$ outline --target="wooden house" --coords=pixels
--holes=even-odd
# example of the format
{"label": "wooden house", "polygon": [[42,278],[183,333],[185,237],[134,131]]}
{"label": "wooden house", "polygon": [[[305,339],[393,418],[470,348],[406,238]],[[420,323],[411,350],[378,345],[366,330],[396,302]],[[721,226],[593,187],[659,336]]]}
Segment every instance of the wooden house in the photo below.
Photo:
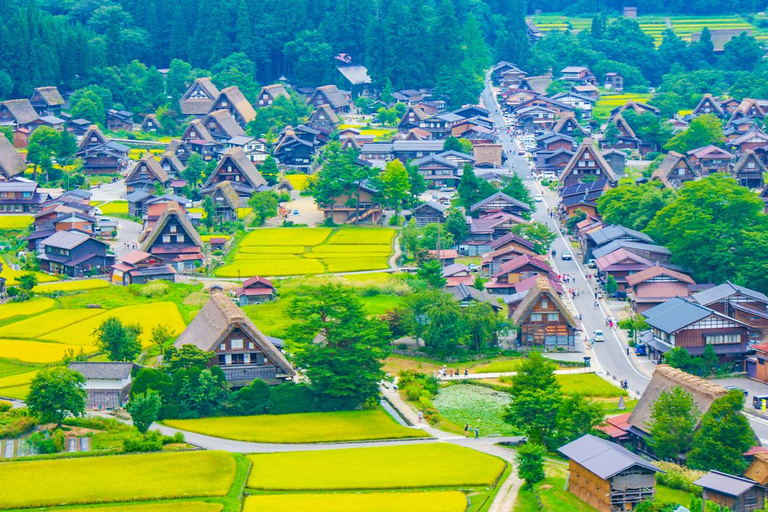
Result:
{"label": "wooden house", "polygon": [[441,249],[439,250],[429,250],[428,255],[430,259],[434,259],[439,261],[445,266],[455,265],[455,261],[459,256],[457,249]]}
{"label": "wooden house", "polygon": [[742,118],[746,118],[761,119],[765,117],[768,110],[768,105],[765,101],[748,98],[744,98],[735,108],[732,113],[731,118],[729,122]]}
{"label": "wooden house", "polygon": [[475,166],[483,168],[497,168],[502,166],[503,156],[503,149],[501,144],[491,143],[481,143],[473,140],[473,156],[475,160]]}
{"label": "wooden house", "polygon": [[33,129],[35,123],[39,117],[38,113],[28,99],[15,99],[0,102],[0,125],[6,125],[10,124],[14,129],[22,128],[27,129]]}
{"label": "wooden house", "polygon": [[572,110],[581,112],[581,118],[584,120],[588,120],[592,118],[592,112],[596,102],[596,98],[577,93],[572,90],[571,91],[558,93],[551,96],[551,98],[569,106]]}
{"label": "wooden house", "polygon": [[546,132],[535,137],[537,148],[536,154],[537,152],[542,151],[554,152],[558,150],[566,150],[573,154],[575,143],[575,139],[570,135],[564,133]]}
{"label": "wooden house", "polygon": [[203,351],[212,352],[213,356],[207,365],[221,368],[230,388],[237,389],[247,386],[255,380],[259,379],[271,385],[279,384],[290,379],[297,374],[275,343],[280,341],[265,336],[250,319],[231,299],[219,289],[213,288],[209,300],[199,313],[176,340],[174,346],[180,349],[185,345],[192,345]]}
{"label": "wooden house", "polygon": [[536,170],[546,176],[557,179],[573,157],[575,153],[569,149],[558,149],[553,151],[545,150],[540,150],[536,151]]}
{"label": "wooden house", "polygon": [[122,408],[128,400],[132,382],[131,374],[134,364],[130,362],[73,362],[68,364],[68,369],[81,374],[85,380],[83,387],[86,393],[86,409],[95,409],[100,410]]}
{"label": "wooden house", "polygon": [[648,337],[649,354],[657,360],[673,348],[682,347],[692,355],[701,355],[708,344],[713,347],[720,364],[732,365],[735,371],[744,371],[746,357],[749,351],[748,345],[750,334],[754,329],[749,325],[703,305],[694,300],[676,297],[642,313],[651,327],[651,333]]}
{"label": "wooden house", "polygon": [[611,185],[616,184],[616,178],[612,168],[605,160],[600,152],[592,143],[592,139],[585,138],[566,167],[562,172],[559,178],[560,183],[564,186],[572,185],[584,181],[596,181],[605,180]]}
{"label": "wooden house", "polygon": [[81,277],[107,273],[114,262],[114,256],[107,254],[108,244],[94,238],[88,234],[78,231],[56,231],[56,232],[41,242],[41,249],[37,256],[41,270],[55,274],[60,274],[72,277]]}
{"label": "wooden house", "polygon": [[443,223],[445,220],[446,212],[449,207],[433,201],[429,201],[413,209],[410,216],[415,220],[417,227],[422,227],[428,224],[437,223]]}
{"label": "wooden house", "polygon": [[656,265],[645,270],[627,276],[626,279],[632,310],[636,313],[640,314],[675,297],[688,297],[692,286],[695,282],[689,275]]}
{"label": "wooden house", "polygon": [[147,152],[133,168],[130,173],[126,178],[125,183],[127,193],[138,191],[153,192],[158,184],[164,189],[170,184],[171,179],[165,171],[160,163],[156,160],[152,154]]}
{"label": "wooden house", "polygon": [[165,263],[171,265],[179,272],[191,272],[204,262],[203,249],[203,242],[188,217],[184,209],[176,202],[172,202],[166,204],[162,214],[142,240],[141,251],[152,254]]}
{"label": "wooden house", "polygon": [[520,104],[515,111],[516,113],[529,107],[540,107],[554,112],[556,117],[559,118],[563,116],[574,115],[573,108],[569,105],[547,96],[537,96],[526,101]]}
{"label": "wooden house", "polygon": [[500,85],[500,89],[504,91],[518,88],[527,75],[525,71],[518,69],[511,69],[504,72],[501,79]]}
{"label": "wooden house", "polygon": [[676,189],[681,187],[683,183],[699,179],[701,176],[698,169],[692,165],[686,156],[674,151],[670,151],[664,158],[652,175],[652,179],[661,181],[666,187]]}
{"label": "wooden house", "polygon": [[598,217],[597,204],[597,200],[603,195],[610,185],[608,181],[604,180],[597,180],[592,182],[580,183],[564,187],[560,192],[560,208],[565,211],[566,216],[570,218],[579,211],[586,213],[588,217]]}
{"label": "wooden house", "polygon": [[459,263],[455,263],[442,268],[442,276],[446,281],[445,287],[448,288],[459,286],[459,285],[474,286],[475,282],[475,273],[472,272],[468,266]]}
{"label": "wooden house", "polygon": [[614,240],[597,248],[592,251],[592,258],[598,259],[620,249],[635,254],[655,263],[667,266],[671,263],[672,254],[670,250],[666,247],[654,244],[629,240]]}
{"label": "wooden house", "polygon": [[80,118],[67,121],[66,126],[67,131],[71,133],[77,138],[79,139],[85,135],[92,124],[89,120],[84,119]]}
{"label": "wooden house", "polygon": [[38,183],[19,176],[4,181],[0,181],[0,214],[15,213],[35,213],[39,211],[43,203],[51,198],[48,194],[39,190]]}
{"label": "wooden house", "polygon": [[754,150],[765,146],[768,142],[768,136],[757,124],[753,124],[751,128],[745,133],[728,141],[726,145],[737,157],[743,154],[748,150]]}
{"label": "wooden house", "polygon": [[257,108],[260,108],[272,106],[273,103],[277,98],[282,97],[288,99],[291,97],[283,84],[271,84],[273,85],[263,86],[257,97]]}
{"label": "wooden house", "polygon": [[504,212],[496,212],[477,217],[468,217],[469,225],[469,233],[465,240],[459,242],[459,249],[463,255],[476,256],[482,255],[491,251],[490,246],[496,240],[510,233],[516,225],[529,222],[527,220],[512,214]]}
{"label": "wooden house", "polygon": [[515,285],[522,280],[535,276],[551,277],[552,270],[546,261],[538,256],[531,256],[524,254],[512,260],[502,264],[500,270],[493,275],[493,280],[486,285],[486,289],[491,293],[511,295],[510,294],[516,293]]}
{"label": "wooden house", "polygon": [[546,74],[535,76],[528,76],[521,80],[518,88],[524,90],[528,90],[541,95],[545,94],[549,86],[553,81],[553,76],[550,69]]}
{"label": "wooden house", "polygon": [[408,131],[413,128],[423,128],[425,120],[430,117],[421,106],[417,105],[409,107],[404,113],[398,125],[398,131],[402,133]]}
{"label": "wooden house", "polygon": [[174,154],[182,164],[186,165],[186,163],[192,153],[190,149],[184,141],[180,139],[172,139],[168,144],[165,149],[164,154]]}
{"label": "wooden house", "polygon": [[604,87],[613,91],[622,92],[624,88],[623,76],[618,73],[614,72],[608,72],[605,76],[604,83]]}
{"label": "wooden house", "polygon": [[564,112],[559,118],[552,131],[557,134],[563,134],[572,137],[583,136],[589,133],[584,127],[579,124],[572,112]]}
{"label": "wooden house", "polygon": [[[499,272],[502,266],[509,261],[514,260],[523,255],[536,256],[536,254],[533,250],[533,244],[526,240],[512,233],[510,233],[490,243],[491,251],[483,255],[481,262],[481,272],[483,276],[490,277]],[[497,244],[501,241],[507,241],[507,243]]]}
{"label": "wooden house", "polygon": [[78,157],[82,158],[83,162],[83,171],[87,174],[117,174],[122,172],[126,167],[128,163],[128,159],[129,147],[111,140],[105,144],[76,153]]}
{"label": "wooden house", "polygon": [[620,180],[625,174],[627,156],[626,152],[620,151],[614,149],[610,149],[602,152],[602,155],[605,160],[613,170],[615,176]]}
{"label": "wooden house", "polygon": [[[743,476],[754,481],[763,486],[768,486],[768,452],[760,450],[759,452],[752,455],[750,461],[750,452],[748,451],[745,455],[750,464]],[[760,447],[754,447],[756,452]],[[767,379],[759,379],[765,381]]]}
{"label": "wooden house", "polygon": [[282,164],[303,172],[308,173],[312,171],[312,159],[319,142],[316,137],[317,131],[297,128],[287,126],[280,135],[273,151],[273,156]]}
{"label": "wooden house", "polygon": [[639,149],[641,142],[629,124],[620,113],[609,122],[615,125],[618,131],[617,142],[609,144],[604,138],[600,142],[600,146],[604,148],[635,150]]}
{"label": "wooden house", "polygon": [[27,167],[24,159],[20,153],[15,149],[11,142],[2,134],[0,134],[0,178],[7,180],[16,176],[25,172]]}
{"label": "wooden house", "polygon": [[156,114],[147,114],[144,118],[141,124],[141,131],[145,133],[155,133],[162,132],[163,128]]}
{"label": "wooden house", "polygon": [[599,257],[595,253],[595,262],[600,280],[604,282],[607,280],[608,276],[612,276],[617,282],[619,291],[624,291],[628,288],[627,277],[632,274],[645,270],[652,267],[653,263],[647,259],[624,248],[620,248],[609,253]]}
{"label": "wooden house", "polygon": [[764,175],[768,170],[763,162],[752,149],[747,149],[742,153],[740,158],[733,167],[732,172],[734,176],[740,185],[752,189],[761,189],[765,186]]}
{"label": "wooden house", "polygon": [[597,100],[600,95],[600,91],[596,85],[588,84],[586,85],[575,85],[571,87],[571,92],[587,97]]}
{"label": "wooden house", "polygon": [[700,175],[704,177],[719,172],[728,172],[731,162],[734,157],[731,153],[713,145],[709,145],[704,147],[698,148],[687,152],[688,159]]}
{"label": "wooden house", "polygon": [[528,204],[513,198],[502,192],[496,192],[490,196],[474,204],[470,207],[470,211],[473,216],[477,217],[496,212],[503,212],[522,217],[528,216],[531,212],[531,208]]}
{"label": "wooden house", "polygon": [[589,68],[582,66],[569,66],[561,70],[561,79],[576,84],[585,85],[589,84],[594,85],[596,84],[596,78],[592,73]]}
{"label": "wooden house", "polygon": [[336,85],[326,85],[317,88],[315,91],[310,97],[307,103],[315,108],[319,107],[324,104],[329,105],[332,110],[338,114],[350,112],[350,101],[344,93],[338,89]]}
{"label": "wooden house", "polygon": [[39,116],[51,116],[60,117],[62,113],[62,108],[65,102],[58,90],[55,86],[36,87],[29,101]]}
{"label": "wooden house", "polygon": [[329,134],[336,130],[340,123],[339,119],[335,112],[331,109],[329,105],[321,105],[315,109],[308,119],[308,125],[312,128],[323,132]]}
{"label": "wooden house", "polygon": [[451,294],[461,307],[466,307],[474,303],[484,303],[491,307],[496,312],[503,310],[502,306],[495,297],[482,290],[479,290],[470,285],[461,283],[455,286],[450,286],[445,289],[446,293]]}
{"label": "wooden house", "polygon": [[692,297],[697,303],[749,325],[755,330],[753,334],[757,337],[751,341],[768,341],[768,296],[758,291],[734,284],[728,281],[722,284],[697,293]]}
{"label": "wooden house", "polygon": [[748,478],[733,475],[713,470],[693,483],[702,488],[702,497],[705,507],[707,502],[713,503],[721,507],[726,508],[732,512],[751,512],[764,509],[765,500],[768,495],[764,486]]}
{"label": "wooden house", "polygon": [[128,204],[128,212],[130,216],[141,219],[146,212],[146,205],[148,201],[156,197],[147,191],[139,190],[126,195],[125,199]]}
{"label": "wooden house", "polygon": [[619,225],[606,225],[594,230],[590,231],[582,241],[582,245],[581,250],[584,255],[584,263],[593,258],[593,249],[604,246],[616,240],[632,241],[651,244],[654,242],[651,237],[641,232]]}
{"label": "wooden house", "polygon": [[171,179],[175,179],[181,177],[182,173],[186,166],[184,165],[175,152],[166,150],[162,155],[160,159],[160,165],[165,172]]}
{"label": "wooden house", "polygon": [[106,124],[107,130],[114,132],[121,131],[133,131],[133,113],[128,111],[109,109],[106,115]]}
{"label": "wooden house", "polygon": [[78,151],[81,152],[106,144],[109,140],[103,133],[98,126],[94,124],[89,127],[88,130],[78,142]]}
{"label": "wooden house", "polygon": [[[377,198],[378,192],[372,185],[365,183],[357,183],[358,191],[354,193],[350,194],[345,193],[335,198],[333,204],[323,203],[318,203],[318,205],[323,212],[325,219],[330,219],[336,224],[354,224],[363,223],[380,224],[383,214],[381,204]],[[359,202],[357,200],[359,192]]]}
{"label": "wooden house", "polygon": [[112,267],[111,282],[118,285],[143,284],[156,280],[175,281],[176,272],[172,265],[166,263],[161,259],[146,252],[138,250],[135,250],[116,258],[116,262]]}
{"label": "wooden house", "polygon": [[551,285],[548,276],[539,276],[534,286],[527,290],[525,297],[509,317],[514,325],[519,326],[520,330],[517,339],[517,347],[523,348],[536,348],[545,350],[562,349],[571,350],[575,349],[576,334],[579,329],[577,321],[562,300],[557,292]]}
{"label": "wooden house", "polygon": [[244,203],[242,198],[240,197],[230,181],[225,180],[217,183],[207,191],[204,195],[211,197],[216,212],[215,219],[217,223],[228,222],[236,222],[238,219],[238,209],[244,207],[246,203]]}
{"label": "wooden house", "polygon": [[226,142],[226,147],[230,149],[240,148],[248,158],[250,160],[254,163],[263,162],[269,154],[264,140],[246,135],[242,136],[234,137]]}
{"label": "wooden house", "polygon": [[496,84],[500,84],[504,74],[509,71],[519,71],[519,67],[514,64],[507,61],[500,61],[491,68],[490,72],[492,81]]}
{"label": "wooden house", "polygon": [[558,449],[559,452],[569,459],[569,477],[567,483],[569,491],[592,507],[601,512],[620,512],[633,509],[641,502],[653,499],[655,494],[655,474],[662,471],[645,459],[617,444],[588,434]]}
{"label": "wooden house", "polygon": [[352,64],[345,61],[345,64],[337,67],[337,82],[344,87],[349,89],[352,101],[359,97],[364,97],[369,98],[375,95],[376,90],[372,85],[372,81],[365,66]]}
{"label": "wooden house", "polygon": [[228,110],[222,109],[210,112],[203,120],[202,124],[216,143],[222,144],[234,137],[245,136],[245,131]]}
{"label": "wooden house", "polygon": [[202,156],[204,160],[210,160],[216,156],[216,152],[221,146],[210,133],[204,125],[202,119],[195,119],[187,125],[182,134],[181,140],[190,150],[196,152]]}
{"label": "wooden house", "polygon": [[223,109],[229,111],[230,114],[243,129],[244,127],[256,118],[256,111],[237,86],[232,86],[222,90],[217,97],[210,108],[208,113]]}
{"label": "wooden house", "polygon": [[242,286],[235,290],[235,295],[237,296],[239,305],[242,306],[257,304],[273,300],[275,299],[277,293],[276,289],[271,281],[261,277],[255,276],[243,282]]}
{"label": "wooden house", "polygon": [[613,120],[613,118],[627,110],[633,110],[636,114],[641,115],[645,113],[651,113],[658,117],[660,113],[659,109],[647,104],[638,102],[631,100],[629,100],[624,104],[611,110],[609,120]]}
{"label": "wooden house", "polygon": [[533,106],[516,109],[514,114],[517,115],[517,126],[528,133],[533,133],[552,130],[556,122],[557,114],[555,110],[540,106]]}
{"label": "wooden house", "polygon": [[239,195],[247,199],[256,191],[266,190],[267,183],[255,166],[240,148],[236,148],[225,150],[214,171],[209,176],[204,185],[201,193],[206,194],[213,187],[217,184],[225,181],[229,181]]}
{"label": "wooden house", "polygon": [[718,118],[722,119],[729,115],[726,109],[721,105],[720,101],[711,94],[705,94],[697,105],[692,114],[693,116],[708,115],[713,115]]}
{"label": "wooden house", "polygon": [[180,106],[181,114],[186,117],[190,116],[200,118],[204,117],[211,109],[215,100],[219,97],[220,92],[212,82],[210,77],[203,77],[195,80],[188,88],[180,100]]}
{"label": "wooden house", "polygon": [[438,188],[442,186],[456,187],[460,181],[463,165],[454,160],[446,158],[439,154],[435,154],[412,161],[412,165],[416,166],[423,177],[428,188]]}

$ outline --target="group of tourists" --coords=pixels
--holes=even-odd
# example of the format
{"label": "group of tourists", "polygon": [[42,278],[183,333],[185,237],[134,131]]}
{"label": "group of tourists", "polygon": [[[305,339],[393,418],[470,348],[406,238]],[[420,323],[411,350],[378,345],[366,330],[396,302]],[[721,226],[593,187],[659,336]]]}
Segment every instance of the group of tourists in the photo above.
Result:
{"label": "group of tourists", "polygon": [[479,438],[479,427],[475,426],[474,429],[468,424],[466,424],[464,430],[465,437],[469,438],[472,434],[474,431],[474,438],[477,439]]}
{"label": "group of tourists", "polygon": [[[451,368],[449,369],[445,364],[442,368],[437,371],[436,377],[441,379],[446,378],[455,378],[461,376],[461,370],[458,368],[455,369]],[[464,376],[468,376],[468,368],[465,367],[464,372]]]}

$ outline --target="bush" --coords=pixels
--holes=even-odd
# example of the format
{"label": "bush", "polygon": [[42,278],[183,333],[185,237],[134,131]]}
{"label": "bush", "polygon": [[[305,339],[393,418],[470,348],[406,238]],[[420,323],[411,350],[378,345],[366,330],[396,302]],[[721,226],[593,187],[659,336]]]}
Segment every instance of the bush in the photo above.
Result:
{"label": "bush", "polygon": [[58,453],[64,451],[65,445],[65,437],[60,428],[52,432],[35,432],[30,436],[29,441],[32,445],[38,454],[47,454]]}
{"label": "bush", "polygon": [[308,385],[303,384],[283,383],[271,389],[271,414],[283,414],[313,412],[317,412],[318,410],[316,398]]}
{"label": "bush", "polygon": [[407,400],[412,401],[417,401],[420,397],[423,389],[419,386],[414,384],[406,387],[405,389]]}
{"label": "bush", "polygon": [[28,409],[12,409],[6,413],[7,415],[2,423],[0,423],[0,439],[7,438],[13,438],[18,437],[32,430],[37,424],[37,420],[29,414]]}
{"label": "bush", "polygon": [[158,280],[143,286],[139,289],[139,294],[144,297],[150,298],[166,294],[169,288],[169,284],[167,282]]}
{"label": "bush", "polygon": [[[163,436],[155,432],[149,432],[146,438],[140,437],[124,439],[124,452],[129,453],[152,452],[161,451],[163,444]],[[168,439],[173,439],[169,437]]]}
{"label": "bush", "polygon": [[0,401],[0,413],[4,413],[9,411],[12,407],[12,403],[7,401],[1,400]]}
{"label": "bush", "polygon": [[657,466],[666,472],[665,474],[661,473],[656,473],[656,481],[671,488],[688,492],[698,495],[701,493],[701,487],[694,485],[695,481],[704,476],[707,472],[686,468],[671,462],[661,462],[656,462]]}

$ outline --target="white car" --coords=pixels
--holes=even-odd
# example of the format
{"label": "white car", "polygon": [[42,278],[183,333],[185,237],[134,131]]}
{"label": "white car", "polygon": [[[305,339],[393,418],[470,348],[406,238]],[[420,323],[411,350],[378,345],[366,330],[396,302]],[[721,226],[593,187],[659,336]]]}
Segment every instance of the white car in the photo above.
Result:
{"label": "white car", "polygon": [[93,209],[93,213],[97,216],[101,216],[102,214],[102,210],[100,208],[96,207]]}
{"label": "white car", "polygon": [[593,338],[594,342],[604,342],[605,338],[604,334],[602,330],[595,330],[593,334]]}
{"label": "white car", "polygon": [[543,197],[539,194],[536,194],[534,197],[534,201],[537,202],[541,202],[543,201]]}
{"label": "white car", "polygon": [[561,259],[564,260],[572,260],[572,256],[570,252],[566,251],[564,251],[561,255]]}

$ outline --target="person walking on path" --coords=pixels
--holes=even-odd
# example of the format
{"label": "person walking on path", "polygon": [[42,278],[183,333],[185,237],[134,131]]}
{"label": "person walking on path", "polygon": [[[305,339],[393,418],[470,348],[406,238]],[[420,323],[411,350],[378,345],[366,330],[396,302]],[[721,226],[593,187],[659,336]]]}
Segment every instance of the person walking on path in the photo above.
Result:
{"label": "person walking on path", "polygon": [[469,437],[470,426],[467,424],[466,423],[464,430],[465,437]]}
{"label": "person walking on path", "polygon": [[418,415],[418,422],[421,423],[423,418],[423,411],[421,410],[419,410]]}
{"label": "person walking on path", "polygon": [[475,435],[475,439],[479,439],[479,428],[476,426],[474,430]]}

